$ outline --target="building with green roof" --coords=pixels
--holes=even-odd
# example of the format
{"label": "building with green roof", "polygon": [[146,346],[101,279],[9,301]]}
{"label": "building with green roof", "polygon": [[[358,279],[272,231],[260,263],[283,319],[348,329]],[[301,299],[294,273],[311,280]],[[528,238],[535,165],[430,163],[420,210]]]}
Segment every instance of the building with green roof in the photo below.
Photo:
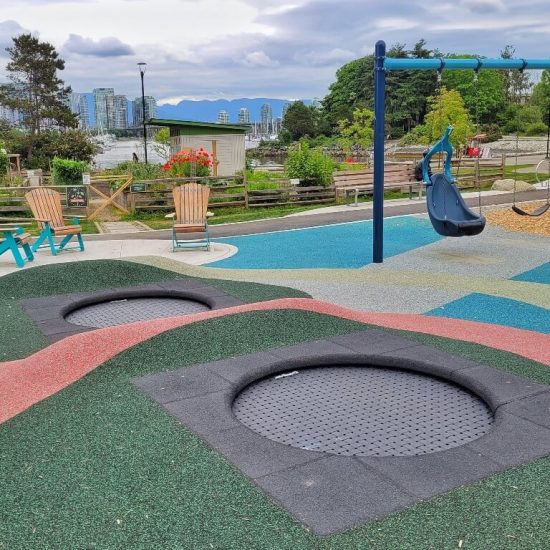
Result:
{"label": "building with green roof", "polygon": [[171,139],[171,154],[175,154],[183,149],[198,149],[202,148],[212,156],[214,161],[212,173],[215,177],[233,176],[237,172],[245,169],[245,137],[250,128],[250,124],[228,124],[181,120],[157,119],[149,119],[149,125],[169,127]]}

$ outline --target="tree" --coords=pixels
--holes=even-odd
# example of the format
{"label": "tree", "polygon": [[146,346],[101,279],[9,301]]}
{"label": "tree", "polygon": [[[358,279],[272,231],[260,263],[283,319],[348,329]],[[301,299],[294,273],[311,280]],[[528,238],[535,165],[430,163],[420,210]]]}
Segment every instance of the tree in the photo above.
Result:
{"label": "tree", "polygon": [[290,133],[292,140],[296,141],[305,136],[314,137],[316,134],[316,111],[314,107],[308,107],[301,101],[297,101],[289,105],[282,122],[282,128]]}
{"label": "tree", "polygon": [[373,95],[373,78],[374,56],[370,55],[350,62],[337,69],[336,81],[329,86],[329,92],[322,102],[323,112],[323,117],[328,127],[333,130],[337,129],[339,121],[345,119],[351,120],[354,109],[359,108],[372,107]]}
{"label": "tree", "polygon": [[374,116],[373,110],[356,108],[353,113],[353,121],[343,120],[339,121],[340,139],[338,140],[344,151],[349,151],[355,144],[363,148],[367,148],[371,146],[373,142],[374,132],[373,128]]}
{"label": "tree", "polygon": [[153,148],[158,155],[166,162],[170,156],[170,152],[171,142],[170,132],[168,127],[162,127],[153,137]]}
{"label": "tree", "polygon": [[[505,91],[507,99],[511,102],[520,103],[521,95],[532,87],[532,83],[528,72],[524,72],[517,70],[505,70],[503,73]],[[504,49],[501,52],[501,58],[506,59],[513,59],[516,51],[514,45],[506,45]]]}
{"label": "tree", "polygon": [[[77,120],[65,103],[72,88],[64,86],[64,82],[57,76],[57,72],[64,69],[65,64],[51,44],[45,42],[41,42],[30,34],[23,34],[13,39],[13,46],[6,49],[11,59],[5,67],[12,84],[0,86],[0,103],[12,109],[19,110],[23,116],[23,123],[32,136],[36,136],[47,127],[73,128],[77,126]],[[34,140],[30,139],[26,157],[32,158]]]}
{"label": "tree", "polygon": [[[463,99],[465,105],[474,121],[480,124],[494,123],[498,114],[502,112],[506,107],[505,81],[504,76],[500,71],[479,71],[477,85],[475,82],[475,72],[471,70],[459,70],[457,71],[445,71],[443,74],[443,84],[446,88],[458,91]],[[451,57],[475,57],[470,55],[453,56]]]}
{"label": "tree", "polygon": [[474,128],[459,92],[455,90],[448,90],[442,88],[441,93],[441,97],[431,96],[428,100],[429,111],[426,116],[424,125],[417,127],[416,132],[420,142],[428,144],[434,142],[442,136],[447,126],[453,125],[454,129],[451,135],[451,143],[455,148],[462,149],[474,132]]}
{"label": "tree", "polygon": [[546,69],[542,73],[540,82],[534,87],[531,100],[532,104],[540,108],[543,113],[545,123],[548,124],[548,118],[550,110],[550,70]]}

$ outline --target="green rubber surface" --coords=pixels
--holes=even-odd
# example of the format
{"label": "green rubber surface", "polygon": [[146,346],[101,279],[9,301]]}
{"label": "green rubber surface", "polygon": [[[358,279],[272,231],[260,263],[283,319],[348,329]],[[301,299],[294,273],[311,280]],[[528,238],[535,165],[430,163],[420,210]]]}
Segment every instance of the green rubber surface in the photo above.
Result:
{"label": "green rubber surface", "polygon": [[[191,277],[176,272],[138,263],[118,260],[95,260],[43,266],[15,272],[0,278],[0,362],[25,357],[47,345],[47,341],[31,320],[24,312],[19,304],[20,299],[131,286],[152,283],[163,280],[186,279]],[[233,281],[201,279],[246,302],[255,302],[288,297],[311,297],[307,294],[295,289],[256,283],[245,283]]]}
{"label": "green rubber surface", "polygon": [[[384,550],[453,549],[459,548],[484,550],[502,548],[544,550],[550,539],[550,459],[543,459],[454,491],[365,526],[324,539],[317,538],[302,527],[208,446],[179,424],[129,382],[132,377],[354,331],[366,325],[305,311],[277,310],[242,314],[213,319],[174,329],[123,352],[71,386],[0,426],[0,548],[167,549],[265,549],[282,550],[369,549]],[[550,384],[550,369],[526,359],[480,346],[441,338],[400,332],[409,338]]]}

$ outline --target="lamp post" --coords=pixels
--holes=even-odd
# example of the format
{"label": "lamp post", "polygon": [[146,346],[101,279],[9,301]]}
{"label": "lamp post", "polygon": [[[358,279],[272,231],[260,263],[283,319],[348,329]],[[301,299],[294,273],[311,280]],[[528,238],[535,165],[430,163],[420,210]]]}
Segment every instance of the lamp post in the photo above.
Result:
{"label": "lamp post", "polygon": [[142,102],[142,115],[144,138],[144,152],[145,164],[148,164],[147,147],[146,121],[145,114],[145,106],[144,83],[144,76],[146,69],[146,63],[144,62],[137,63],[140,73],[141,80]]}

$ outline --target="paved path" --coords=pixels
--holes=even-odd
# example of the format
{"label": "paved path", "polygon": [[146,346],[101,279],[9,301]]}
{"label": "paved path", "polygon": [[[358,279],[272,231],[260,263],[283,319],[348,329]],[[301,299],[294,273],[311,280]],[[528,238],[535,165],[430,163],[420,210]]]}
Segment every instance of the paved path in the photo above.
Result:
{"label": "paved path", "polygon": [[[323,208],[285,217],[248,222],[214,225],[210,225],[210,233],[212,238],[261,233],[265,232],[301,228],[372,219],[372,203],[361,203],[359,207],[343,206]],[[397,201],[385,201],[385,216],[395,216],[420,213],[426,213],[425,199],[406,199]],[[87,236],[87,240],[110,240],[123,238],[132,239],[170,239],[170,229],[139,233],[91,235]],[[498,192],[485,192],[482,197],[482,206],[508,204],[512,202],[512,193]],[[539,200],[546,198],[546,190],[523,192],[516,194],[516,202]],[[466,193],[466,202],[474,208],[478,205],[477,193]]]}

